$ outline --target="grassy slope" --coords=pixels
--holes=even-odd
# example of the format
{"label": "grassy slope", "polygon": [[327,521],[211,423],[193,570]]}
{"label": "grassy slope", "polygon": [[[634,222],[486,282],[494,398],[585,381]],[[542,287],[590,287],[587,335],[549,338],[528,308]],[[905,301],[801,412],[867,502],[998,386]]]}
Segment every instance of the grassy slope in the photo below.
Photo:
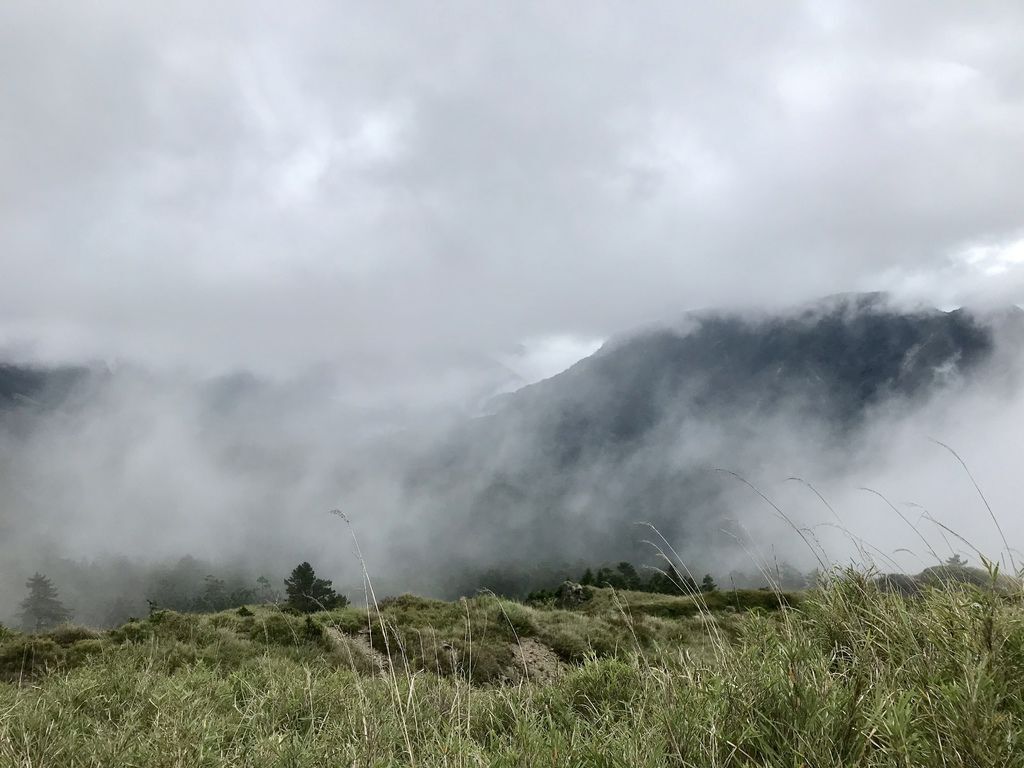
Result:
{"label": "grassy slope", "polygon": [[[161,614],[102,636],[68,630],[45,638],[8,637],[0,643],[0,671],[22,683],[0,684],[0,765],[264,766],[377,765],[691,765],[696,766],[1013,765],[1024,747],[1024,626],[1019,599],[954,584],[910,600],[883,593],[853,575],[807,595],[798,605],[779,611],[741,611],[722,594],[713,616],[692,615],[692,600],[602,591],[577,613],[534,608],[485,596],[454,604],[404,597],[382,606],[389,642],[376,626],[372,646],[391,655],[394,663],[382,673],[364,635],[366,616],[353,608],[320,615],[310,622],[259,608],[254,616]],[[516,673],[518,639],[553,649],[565,671],[553,683],[529,683]]]}

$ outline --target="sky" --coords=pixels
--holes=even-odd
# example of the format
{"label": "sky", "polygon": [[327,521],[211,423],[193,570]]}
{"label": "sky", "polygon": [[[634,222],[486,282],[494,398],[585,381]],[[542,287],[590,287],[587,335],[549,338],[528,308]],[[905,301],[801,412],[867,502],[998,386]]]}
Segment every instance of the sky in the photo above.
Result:
{"label": "sky", "polygon": [[351,372],[371,391],[446,380],[452,371],[499,365],[518,383],[553,374],[616,333],[703,306],[784,306],[840,291],[883,290],[938,305],[1018,302],[1024,285],[1024,46],[1024,7],[1018,2],[601,3],[461,2],[334,3],[184,2],[164,7],[128,2],[63,3],[43,1],[0,5],[0,349],[6,357],[51,362],[101,360],[213,373],[241,368],[283,377],[326,364]]}

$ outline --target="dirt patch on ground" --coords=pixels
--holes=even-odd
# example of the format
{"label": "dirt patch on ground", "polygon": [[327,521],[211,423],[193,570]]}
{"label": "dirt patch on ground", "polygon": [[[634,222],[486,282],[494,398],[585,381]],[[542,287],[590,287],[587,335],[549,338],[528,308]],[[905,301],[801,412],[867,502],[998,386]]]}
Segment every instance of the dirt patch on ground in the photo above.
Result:
{"label": "dirt patch on ground", "polygon": [[[511,660],[500,676],[500,682],[507,684],[517,684],[521,682],[548,683],[562,676],[567,667],[550,648],[533,638],[521,638],[519,642],[510,644]],[[364,630],[354,635],[348,635],[335,628],[327,628],[326,633],[335,649],[334,653],[353,660],[353,667],[365,674],[390,674],[390,662],[386,654],[372,647],[368,633]],[[442,648],[451,648],[445,643]]]}
{"label": "dirt patch on ground", "polygon": [[551,649],[533,638],[523,638],[517,643],[512,643],[513,661],[505,676],[507,682],[515,683],[528,680],[535,683],[545,683],[553,681],[563,674],[566,666]]}

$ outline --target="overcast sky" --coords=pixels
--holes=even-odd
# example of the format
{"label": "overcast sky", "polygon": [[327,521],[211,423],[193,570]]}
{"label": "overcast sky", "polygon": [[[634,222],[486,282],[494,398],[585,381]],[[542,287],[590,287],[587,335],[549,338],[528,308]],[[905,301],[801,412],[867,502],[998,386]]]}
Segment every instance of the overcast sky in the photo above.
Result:
{"label": "overcast sky", "polygon": [[385,372],[419,360],[519,359],[526,379],[551,372],[613,333],[700,306],[794,303],[837,291],[885,289],[945,305],[965,301],[1021,301],[1024,276],[1024,4],[1019,2],[621,3],[599,2],[235,3],[41,2],[0,3],[0,347],[10,355],[49,360],[127,360],[212,371],[241,367],[282,375],[325,361]]}

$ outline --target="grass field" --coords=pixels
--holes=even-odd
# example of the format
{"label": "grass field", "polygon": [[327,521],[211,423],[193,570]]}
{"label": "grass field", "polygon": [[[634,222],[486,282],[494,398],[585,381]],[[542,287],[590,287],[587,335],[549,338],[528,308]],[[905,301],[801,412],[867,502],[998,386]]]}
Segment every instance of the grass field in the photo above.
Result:
{"label": "grass field", "polygon": [[778,596],[768,592],[712,593],[709,600],[601,590],[576,611],[530,606],[485,595],[451,603],[407,596],[385,600],[376,614],[352,608],[299,618],[266,606],[211,615],[160,613],[103,634],[70,627],[37,637],[6,633],[0,643],[0,764],[7,766],[666,766],[1015,766],[1024,764],[1024,616],[1019,595],[962,584],[939,584],[910,599],[883,592],[867,578],[848,572],[803,595]]}

